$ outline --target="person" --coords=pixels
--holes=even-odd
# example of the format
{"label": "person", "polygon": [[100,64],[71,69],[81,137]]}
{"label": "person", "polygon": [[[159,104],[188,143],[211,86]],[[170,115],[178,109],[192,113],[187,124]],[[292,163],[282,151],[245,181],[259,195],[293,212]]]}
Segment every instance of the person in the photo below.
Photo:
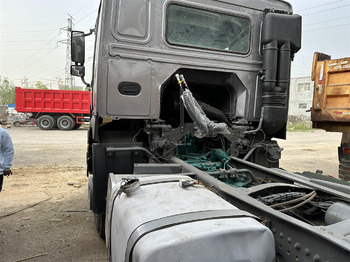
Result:
{"label": "person", "polygon": [[1,193],[3,182],[4,176],[8,176],[12,174],[12,173],[11,169],[14,157],[14,149],[11,137],[8,133],[4,128],[0,127],[0,191]]}

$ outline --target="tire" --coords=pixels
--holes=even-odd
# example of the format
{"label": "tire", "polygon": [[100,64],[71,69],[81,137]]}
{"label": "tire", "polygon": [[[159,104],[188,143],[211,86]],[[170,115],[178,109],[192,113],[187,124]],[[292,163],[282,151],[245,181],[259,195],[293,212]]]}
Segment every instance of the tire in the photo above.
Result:
{"label": "tire", "polygon": [[73,118],[69,116],[62,116],[58,118],[57,123],[57,127],[61,130],[71,130],[75,126],[75,122]]}
{"label": "tire", "polygon": [[350,148],[350,134],[348,133],[343,133],[342,136],[342,141],[339,147],[338,148],[339,170],[339,178],[342,180],[346,181],[350,181],[350,155],[348,151],[348,148]]}
{"label": "tire", "polygon": [[[104,239],[105,239],[105,217],[106,217],[104,213],[102,214],[98,214],[94,213],[94,222],[96,230],[101,238]],[[88,183],[88,191],[89,207],[91,211],[93,208],[93,176],[89,176]]]}
{"label": "tire", "polygon": [[74,124],[76,125],[72,128],[74,129],[75,129],[75,130],[80,128],[82,124]]}
{"label": "tire", "polygon": [[339,178],[344,181],[350,181],[350,163],[343,161],[345,162],[340,162],[339,165]]}
{"label": "tire", "polygon": [[52,128],[56,125],[56,121],[55,120],[52,116],[46,115],[42,116],[37,120],[37,125],[38,125],[40,129],[45,130],[49,130],[54,129]]}
{"label": "tire", "polygon": [[89,209],[92,210],[93,210],[93,176],[89,176],[88,181],[88,195]]}
{"label": "tire", "polygon": [[95,214],[94,212],[94,220],[96,229],[99,235],[102,239],[105,239],[105,214]]}
{"label": "tire", "polygon": [[20,127],[22,125],[21,122],[17,121],[12,124],[16,127]]}

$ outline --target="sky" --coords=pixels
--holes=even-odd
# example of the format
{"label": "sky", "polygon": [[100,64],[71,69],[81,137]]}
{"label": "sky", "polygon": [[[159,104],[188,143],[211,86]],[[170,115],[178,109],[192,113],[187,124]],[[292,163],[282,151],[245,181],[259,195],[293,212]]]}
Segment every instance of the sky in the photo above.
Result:
{"label": "sky", "polygon": [[[57,82],[64,83],[66,62],[67,40],[68,17],[72,17],[73,29],[87,32],[94,27],[100,0],[0,0],[0,77],[7,78],[17,86],[32,87],[38,80],[52,88],[57,88]],[[301,15],[303,20],[302,49],[295,55],[295,59],[292,65],[291,77],[307,77],[311,75],[312,58],[315,51],[326,53],[335,58],[350,57],[350,0],[290,0],[295,13]],[[93,36],[89,36],[86,43],[86,80],[90,82],[93,51]],[[83,86],[79,78],[74,77],[77,86]]]}
{"label": "sky", "polygon": [[[0,0],[0,77],[6,77],[17,86],[26,87],[30,87],[39,81],[45,84],[50,88],[57,88],[58,81],[64,81],[65,77],[67,43],[67,34],[68,18],[72,17],[73,29],[81,31],[88,32],[90,28],[94,28],[99,4],[99,0]],[[93,35],[87,38],[86,45],[86,63],[87,73],[86,80],[90,82],[94,40]],[[77,86],[84,86],[79,78],[74,77]]]}

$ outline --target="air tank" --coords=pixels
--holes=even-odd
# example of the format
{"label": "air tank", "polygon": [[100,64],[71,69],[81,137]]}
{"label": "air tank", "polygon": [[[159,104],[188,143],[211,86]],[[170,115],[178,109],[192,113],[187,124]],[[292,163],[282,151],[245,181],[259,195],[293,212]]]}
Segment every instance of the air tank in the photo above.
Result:
{"label": "air tank", "polygon": [[335,224],[335,223],[349,219],[350,219],[350,205],[340,202],[337,202],[333,204],[327,209],[325,217],[325,221],[327,225]]}

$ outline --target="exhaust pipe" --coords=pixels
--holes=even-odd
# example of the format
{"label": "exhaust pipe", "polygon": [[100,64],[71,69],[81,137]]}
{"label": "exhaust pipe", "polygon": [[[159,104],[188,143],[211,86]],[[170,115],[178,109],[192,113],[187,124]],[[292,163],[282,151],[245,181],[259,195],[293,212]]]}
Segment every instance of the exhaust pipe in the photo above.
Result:
{"label": "exhaust pipe", "polygon": [[286,125],[288,114],[288,95],[290,80],[290,69],[291,61],[294,55],[301,47],[301,17],[298,15],[276,13],[269,9],[265,15],[262,30],[263,60],[263,68],[261,77],[263,94],[262,99],[262,106],[263,110],[262,119],[262,128],[266,135],[284,139],[286,135]]}

